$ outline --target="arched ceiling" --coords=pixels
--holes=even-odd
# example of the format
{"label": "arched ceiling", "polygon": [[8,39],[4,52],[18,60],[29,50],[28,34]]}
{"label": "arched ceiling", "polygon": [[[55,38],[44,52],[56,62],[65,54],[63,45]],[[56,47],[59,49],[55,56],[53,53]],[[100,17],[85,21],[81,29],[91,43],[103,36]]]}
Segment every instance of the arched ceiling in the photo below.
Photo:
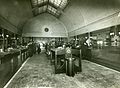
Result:
{"label": "arched ceiling", "polygon": [[[120,0],[4,0],[0,0],[0,25],[5,28],[11,30],[18,33],[20,28],[21,30],[26,21],[33,17],[34,18],[35,16],[42,15],[42,14],[47,12],[48,13],[55,16],[56,17],[65,25],[69,35],[76,35],[88,32],[105,28],[119,24],[120,24],[120,4]],[[32,14],[33,11],[34,17]],[[31,3],[29,2],[31,1]]]}
{"label": "arched ceiling", "polygon": [[70,1],[68,5],[62,14],[60,18],[61,21],[65,24],[68,31],[70,35],[77,35],[83,33],[92,31],[100,29],[111,26],[118,24],[116,21],[116,19],[119,23],[118,19],[120,18],[117,18],[120,10],[120,0],[70,0]]}
{"label": "arched ceiling", "polygon": [[19,33],[20,34],[24,24],[27,20],[33,17],[31,10],[31,7],[30,0],[0,0],[0,27],[1,27],[15,33]]}
{"label": "arched ceiling", "polygon": [[32,9],[33,13],[35,16],[45,12],[47,12],[57,17],[60,17],[62,9],[63,11],[64,9],[68,3],[68,0],[31,0]]}

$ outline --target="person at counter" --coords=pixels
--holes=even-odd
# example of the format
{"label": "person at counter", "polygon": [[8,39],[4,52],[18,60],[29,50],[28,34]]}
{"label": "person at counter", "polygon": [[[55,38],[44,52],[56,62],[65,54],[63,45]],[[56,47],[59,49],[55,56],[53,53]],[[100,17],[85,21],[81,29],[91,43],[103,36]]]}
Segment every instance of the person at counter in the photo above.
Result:
{"label": "person at counter", "polygon": [[85,43],[86,43],[89,48],[92,46],[91,41],[92,43],[91,38],[88,38]]}
{"label": "person at counter", "polygon": [[39,55],[41,51],[40,45],[40,43],[37,48],[37,51]]}
{"label": "person at counter", "polygon": [[34,45],[33,47],[33,42],[29,42],[27,46],[28,46],[28,48],[29,56],[32,57],[33,55],[33,49]]}
{"label": "person at counter", "polygon": [[81,44],[81,46],[82,58],[85,59],[87,55],[88,44],[87,43],[85,39]]}
{"label": "person at counter", "polygon": [[71,46],[70,45],[66,45],[65,52],[66,52],[65,57],[66,58],[71,58],[72,57],[71,50]]}
{"label": "person at counter", "polygon": [[90,59],[91,57],[91,50],[92,46],[91,39],[89,38],[87,39],[85,39],[82,44],[81,46],[82,58],[85,59]]}
{"label": "person at counter", "polygon": [[13,48],[17,48],[17,44],[16,46],[15,42],[12,42],[11,47]]}

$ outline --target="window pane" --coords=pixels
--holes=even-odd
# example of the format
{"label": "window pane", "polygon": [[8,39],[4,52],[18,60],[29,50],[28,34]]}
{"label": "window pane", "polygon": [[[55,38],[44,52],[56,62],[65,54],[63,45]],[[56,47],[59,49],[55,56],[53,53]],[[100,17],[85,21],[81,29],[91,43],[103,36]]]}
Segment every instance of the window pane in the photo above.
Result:
{"label": "window pane", "polygon": [[37,6],[37,0],[31,0],[32,4],[33,7]]}
{"label": "window pane", "polygon": [[54,4],[57,6],[59,6],[62,0],[55,0]]}
{"label": "window pane", "polygon": [[43,6],[43,11],[45,12],[47,8],[47,4],[46,6]]}
{"label": "window pane", "polygon": [[43,12],[43,7],[38,8],[39,12],[38,10],[39,13]]}
{"label": "window pane", "polygon": [[55,14],[57,10],[51,6],[49,4],[48,9],[49,11]]}
{"label": "window pane", "polygon": [[44,0],[44,2],[47,2],[49,0]]}
{"label": "window pane", "polygon": [[34,9],[36,10],[33,10],[33,12],[36,16],[38,13],[38,9]]}
{"label": "window pane", "polygon": [[41,13],[46,11],[47,7],[48,6],[43,6],[38,8],[39,11],[37,12]]}
{"label": "window pane", "polygon": [[52,3],[54,3],[55,0],[48,0]]}
{"label": "window pane", "polygon": [[66,0],[50,0],[50,2],[54,5],[63,9],[67,4],[69,2]]}
{"label": "window pane", "polygon": [[64,9],[67,4],[68,3],[67,0],[64,0],[64,2],[61,2],[60,7],[61,8],[63,9],[63,7]]}
{"label": "window pane", "polygon": [[38,0],[38,4],[40,4],[44,2],[44,0]]}

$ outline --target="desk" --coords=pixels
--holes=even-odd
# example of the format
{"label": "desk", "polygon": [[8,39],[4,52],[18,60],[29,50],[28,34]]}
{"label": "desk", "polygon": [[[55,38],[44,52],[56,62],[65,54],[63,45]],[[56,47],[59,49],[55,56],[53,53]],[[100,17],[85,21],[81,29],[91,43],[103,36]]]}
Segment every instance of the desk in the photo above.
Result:
{"label": "desk", "polygon": [[[65,58],[65,53],[66,55],[65,49],[61,49],[55,48],[53,49],[51,49],[51,62],[54,66],[55,64],[55,73],[66,73],[67,71],[67,67],[69,69],[67,65],[69,64],[67,64],[67,61],[70,61],[66,59],[70,59],[69,58]],[[75,70],[74,71],[75,73],[80,72],[82,71],[81,62],[81,50],[75,49],[71,49],[72,51],[72,57],[71,58],[75,58],[75,60],[79,63],[77,65],[73,66],[68,66],[70,67],[74,67]],[[68,65],[72,65],[74,64],[72,62],[71,64]]]}
{"label": "desk", "polygon": [[52,59],[51,63],[52,61],[55,65],[55,60],[57,60],[57,55],[65,55],[65,49],[61,49],[55,48],[53,49],[51,49],[51,61]]}
{"label": "desk", "polygon": [[[56,75],[58,73],[65,73],[65,49],[63,49],[53,48],[55,49],[51,49],[51,63],[54,64],[55,68],[55,71]],[[62,60],[63,60],[63,61],[62,62]]]}

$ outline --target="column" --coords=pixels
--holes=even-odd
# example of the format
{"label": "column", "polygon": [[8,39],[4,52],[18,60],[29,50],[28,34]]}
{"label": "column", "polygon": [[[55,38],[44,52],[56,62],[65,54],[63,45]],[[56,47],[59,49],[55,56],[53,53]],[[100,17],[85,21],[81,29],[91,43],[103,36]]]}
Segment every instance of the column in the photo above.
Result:
{"label": "column", "polygon": [[4,53],[5,51],[5,31],[6,30],[2,29],[2,34],[3,40],[2,49]]}

